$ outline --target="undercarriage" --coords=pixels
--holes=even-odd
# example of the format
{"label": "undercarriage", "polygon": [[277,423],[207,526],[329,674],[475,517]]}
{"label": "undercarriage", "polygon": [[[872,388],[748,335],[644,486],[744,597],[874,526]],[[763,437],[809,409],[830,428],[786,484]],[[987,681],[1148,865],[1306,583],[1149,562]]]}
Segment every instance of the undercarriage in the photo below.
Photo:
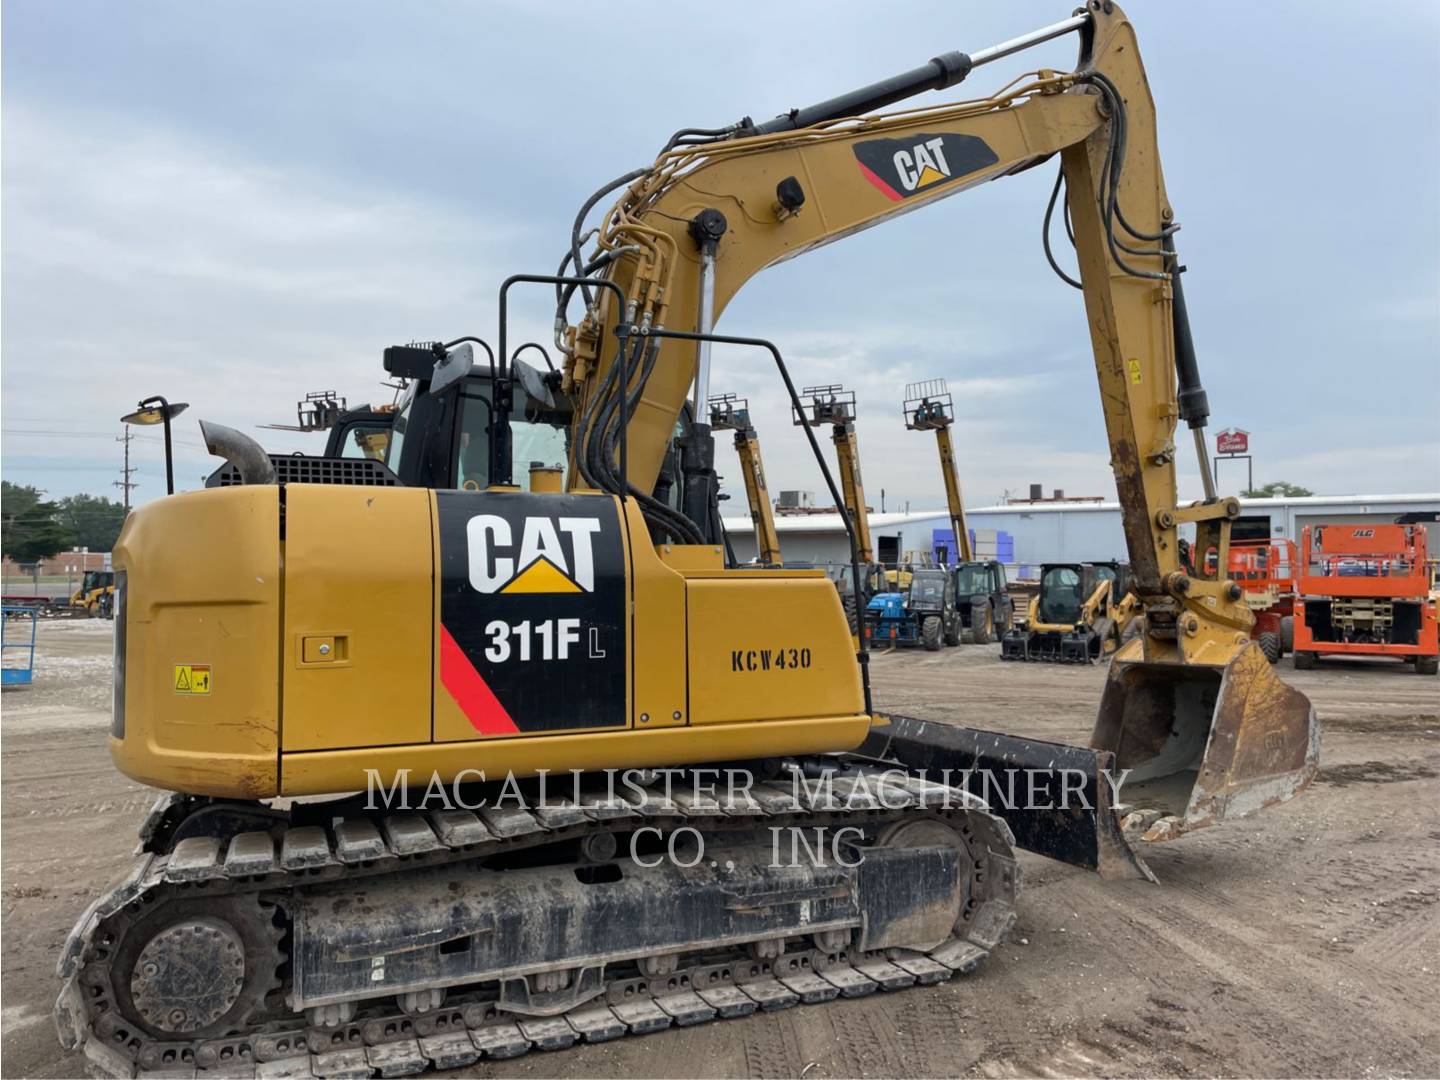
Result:
{"label": "undercarriage", "polygon": [[824,759],[845,771],[793,771],[747,789],[706,798],[664,783],[583,790],[530,808],[494,803],[473,809],[371,810],[360,797],[275,811],[259,804],[164,796],[150,812],[131,869],[80,918],[57,966],[65,984],[55,1009],[60,1038],[107,1076],[129,1076],[169,1068],[262,1076],[408,1074],[651,1031],[938,981],[974,971],[1011,927],[1018,881],[1010,828],[962,790],[843,758]]}

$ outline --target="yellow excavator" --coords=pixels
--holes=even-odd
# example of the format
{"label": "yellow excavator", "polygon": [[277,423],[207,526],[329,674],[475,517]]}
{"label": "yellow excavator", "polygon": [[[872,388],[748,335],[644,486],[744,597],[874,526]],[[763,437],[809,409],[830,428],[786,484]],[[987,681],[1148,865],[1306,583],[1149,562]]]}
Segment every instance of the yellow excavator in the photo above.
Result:
{"label": "yellow excavator", "polygon": [[710,424],[713,431],[729,430],[734,432],[734,444],[740,467],[756,541],[758,564],[766,566],[778,566],[782,564],[780,545],[764,470],[759,439],[750,417],[748,401],[729,393],[709,397]]}
{"label": "yellow excavator", "polygon": [[[1222,576],[1237,500],[1177,501],[1174,432],[1185,419],[1203,455],[1206,404],[1189,335],[1149,91],[1132,27],[1115,5],[1097,0],[1064,21],[977,53],[947,52],[916,69],[769,121],[676,132],[653,163],[610,182],[583,203],[558,274],[517,275],[501,285],[495,349],[475,336],[395,355],[413,379],[393,422],[384,464],[361,459],[343,482],[278,483],[274,461],[252,441],[216,424],[201,425],[208,445],[233,463],[242,482],[156,500],[130,515],[116,549],[116,661],[110,753],[125,775],[167,791],[143,823],[135,861],[80,917],[58,960],[57,1030],[103,1074],[246,1071],[262,1075],[397,1075],[949,978],[977,967],[1014,921],[1015,845],[1109,874],[1146,875],[1116,824],[1111,779],[1125,805],[1167,814],[1171,836],[1292,797],[1315,775],[1319,727],[1306,698],[1280,682],[1249,635],[1242,589]],[[780,350],[770,341],[714,331],[728,300],[764,266],[1059,155],[1049,221],[1063,189],[1086,312],[1144,632],[1112,662],[1090,747],[1063,746],[877,712],[835,588],[818,570],[728,566],[718,524],[707,402],[713,344],[768,353],[793,408],[801,404]],[[988,98],[874,113],[918,93],[957,85],[973,68],[1070,33],[1080,42],[1074,71],[1037,71]],[[533,379],[508,350],[507,302],[519,287],[554,290],[563,370]],[[1031,769],[1030,798],[976,797],[970,783]],[[1194,524],[1218,571],[1181,566],[1177,528]],[[838,507],[844,503],[808,426],[806,439]],[[615,199],[588,233],[589,213],[613,192]]]}

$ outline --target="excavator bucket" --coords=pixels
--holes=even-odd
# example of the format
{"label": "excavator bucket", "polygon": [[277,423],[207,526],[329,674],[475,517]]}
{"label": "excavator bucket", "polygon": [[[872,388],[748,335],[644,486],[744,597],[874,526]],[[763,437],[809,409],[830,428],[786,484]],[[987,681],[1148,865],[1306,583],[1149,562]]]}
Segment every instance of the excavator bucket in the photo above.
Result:
{"label": "excavator bucket", "polygon": [[1124,645],[1112,663],[1091,741],[1092,748],[1113,754],[1115,767],[1122,772],[1116,810],[1142,812],[1146,841],[1167,839],[1294,798],[1312,781],[1318,768],[1320,725],[1308,697],[1279,680],[1258,644],[1249,642],[1224,666],[1145,662],[1140,639]]}
{"label": "excavator bucket", "polygon": [[1130,842],[1132,820],[1146,825],[1142,840],[1164,840],[1290,799],[1306,787],[1318,769],[1319,724],[1308,698],[1279,680],[1257,643],[1248,643],[1224,666],[1144,662],[1142,641],[1127,642],[1113,660],[1090,747],[1065,745],[891,714],[880,719],[858,752],[862,757],[896,764],[920,776],[966,787],[1009,825],[1020,848],[1099,873],[1101,877],[1157,879]]}

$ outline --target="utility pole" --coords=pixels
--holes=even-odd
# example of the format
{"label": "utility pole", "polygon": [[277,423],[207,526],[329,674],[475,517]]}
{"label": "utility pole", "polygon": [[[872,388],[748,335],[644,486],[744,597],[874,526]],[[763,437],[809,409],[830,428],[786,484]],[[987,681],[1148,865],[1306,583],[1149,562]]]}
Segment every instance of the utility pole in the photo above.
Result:
{"label": "utility pole", "polygon": [[130,457],[129,453],[132,434],[128,424],[123,435],[115,440],[124,444],[124,464],[122,470],[122,480],[113,482],[113,486],[123,488],[124,506],[127,515],[130,509],[130,494],[132,489],[139,485],[130,478],[136,470],[130,465]]}

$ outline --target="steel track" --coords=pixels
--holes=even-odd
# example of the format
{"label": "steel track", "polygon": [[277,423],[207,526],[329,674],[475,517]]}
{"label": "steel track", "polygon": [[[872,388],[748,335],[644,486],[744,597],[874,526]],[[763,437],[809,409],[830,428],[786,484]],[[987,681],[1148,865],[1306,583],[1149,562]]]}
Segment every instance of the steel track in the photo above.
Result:
{"label": "steel track", "polygon": [[[183,796],[162,796],[141,828],[142,844],[129,870],[80,917],[56,968],[64,983],[54,1011],[61,1042],[69,1049],[82,1049],[95,1071],[114,1077],[168,1075],[284,1077],[399,1076],[569,1046],[824,1001],[939,982],[977,969],[1012,926],[1019,881],[1010,829],[962,792],[914,778],[886,791],[887,808],[879,805],[852,777],[835,777],[825,800],[778,785],[757,785],[742,804],[700,804],[686,792],[639,801],[606,794],[536,809],[450,810],[346,818],[326,827],[311,825],[166,842],[165,828],[186,805]],[[969,855],[968,898],[954,937],[926,954],[901,949],[867,953],[806,948],[756,960],[748,952],[708,953],[664,976],[647,978],[637,971],[609,977],[601,995],[556,1016],[536,1017],[503,1012],[480,991],[450,996],[440,1008],[414,1015],[396,1009],[392,996],[363,1003],[352,1020],[331,1027],[311,1026],[302,1014],[260,1023],[254,1030],[223,1038],[169,1041],[148,1034],[119,1012],[109,960],[135,913],[167,900],[254,894],[276,903],[318,884],[491,859],[512,852],[650,824],[718,832],[756,826],[876,826],[914,818],[917,813],[947,821],[961,835]]]}

